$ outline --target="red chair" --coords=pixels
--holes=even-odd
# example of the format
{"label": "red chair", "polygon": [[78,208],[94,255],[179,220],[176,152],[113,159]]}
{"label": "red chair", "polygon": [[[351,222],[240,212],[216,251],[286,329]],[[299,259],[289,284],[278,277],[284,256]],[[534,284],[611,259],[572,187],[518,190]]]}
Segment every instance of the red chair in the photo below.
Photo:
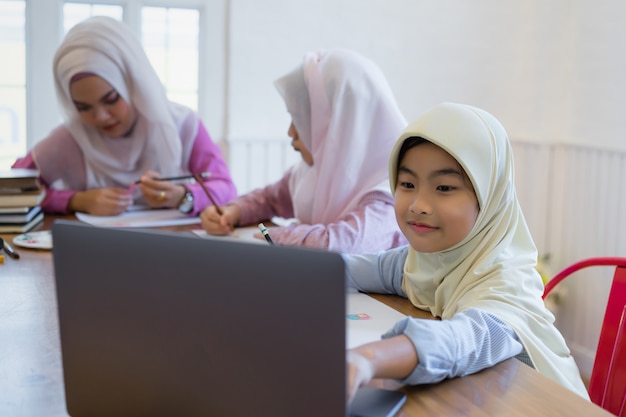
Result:
{"label": "red chair", "polygon": [[600,334],[599,340],[589,385],[589,393],[591,401],[608,411],[620,417],[626,417],[626,258],[616,257],[598,257],[587,259],[574,263],[557,274],[546,284],[543,296],[544,300],[556,285],[568,276],[581,269],[592,266],[615,266],[615,271]]}

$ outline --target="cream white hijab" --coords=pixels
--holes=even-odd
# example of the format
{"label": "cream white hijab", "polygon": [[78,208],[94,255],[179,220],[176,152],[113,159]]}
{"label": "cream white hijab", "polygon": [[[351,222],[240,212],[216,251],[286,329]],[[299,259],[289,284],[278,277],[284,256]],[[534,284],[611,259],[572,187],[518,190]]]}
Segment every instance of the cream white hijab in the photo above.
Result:
{"label": "cream white hijab", "polygon": [[364,195],[375,190],[388,194],[387,157],[396,139],[406,124],[384,75],[374,63],[352,51],[337,49],[306,53],[302,65],[275,81],[275,85],[282,96],[300,137],[313,156],[314,162],[312,167],[301,161],[293,170],[289,186],[296,218],[307,224],[329,224],[355,208]]}
{"label": "cream white hijab", "polygon": [[[147,169],[155,170],[166,176],[181,174],[188,161],[192,141],[197,132],[198,117],[190,109],[167,100],[164,88],[138,40],[126,25],[114,19],[106,17],[92,17],[74,26],[67,34],[54,56],[55,85],[59,102],[65,115],[66,125],[84,156],[86,177],[86,188],[96,188],[104,186],[128,186]],[[80,73],[92,73],[101,77],[114,87],[126,102],[133,106],[138,114],[138,123],[130,136],[125,138],[109,138],[83,123],[71,99],[69,90],[71,77]],[[32,151],[36,162],[44,175],[55,179],[60,178],[70,189],[73,178],[63,178],[68,167],[56,166],[54,159],[45,157],[56,150],[48,150],[45,146],[58,146],[43,142]],[[179,132],[186,132],[183,138]]]}
{"label": "cream white hijab", "polygon": [[437,253],[418,253],[410,247],[404,270],[403,288],[413,304],[420,308],[430,310],[434,315],[447,319],[462,311],[472,307],[494,314],[512,327],[522,342],[537,370],[582,396],[588,398],[577,367],[563,338],[553,325],[554,317],[545,307],[541,298],[543,286],[540,276],[534,267],[537,259],[537,250],[530,234],[517,198],[514,183],[513,153],[505,130],[493,116],[481,109],[461,104],[443,103],[432,108],[407,127],[396,143],[389,161],[390,188],[395,192],[399,151],[406,138],[421,137],[442,148],[458,161],[472,181],[481,210],[473,228],[463,241],[448,249]]}

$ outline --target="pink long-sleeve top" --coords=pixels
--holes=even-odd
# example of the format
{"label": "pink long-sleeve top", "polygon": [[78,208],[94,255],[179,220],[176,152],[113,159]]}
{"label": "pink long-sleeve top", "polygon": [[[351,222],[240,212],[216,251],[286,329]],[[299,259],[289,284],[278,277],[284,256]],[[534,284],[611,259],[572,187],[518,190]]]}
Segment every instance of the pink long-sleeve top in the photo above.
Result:
{"label": "pink long-sleeve top", "polygon": [[[302,246],[326,249],[342,253],[351,253],[355,254],[374,253],[405,245],[409,243],[400,231],[395,218],[392,195],[378,191],[373,191],[364,195],[354,210],[328,224],[306,224],[298,223],[283,227],[276,227],[271,230],[272,239],[276,244]],[[290,218],[294,216],[293,206],[288,184],[292,170],[288,171],[279,181],[236,198],[231,203],[239,206],[241,211],[240,226],[246,226],[270,219],[275,216]]]}
{"label": "pink long-sleeve top", "polygon": [[[229,171],[218,146],[211,138],[203,123],[198,119],[197,134],[194,139],[187,167],[190,173],[210,172],[211,176],[205,180],[205,184],[218,204],[224,204],[236,197],[237,192]],[[67,128],[63,125],[53,130],[49,136],[43,140],[58,142],[59,147],[70,149],[63,155],[72,155],[72,159],[67,161],[66,167],[76,172],[71,174],[79,178],[78,182],[86,184],[84,162],[83,156]],[[68,202],[76,192],[86,189],[86,186],[78,189],[58,189],[49,187],[54,182],[54,178],[46,178],[46,172],[41,171],[40,179],[46,190],[46,195],[41,205],[44,212],[53,213],[68,214]],[[206,207],[212,204],[209,198],[204,192],[199,183],[184,184],[194,196],[194,208],[190,215],[196,215]],[[33,158],[32,150],[27,155],[19,159],[13,164],[13,168],[30,168],[39,169]]]}

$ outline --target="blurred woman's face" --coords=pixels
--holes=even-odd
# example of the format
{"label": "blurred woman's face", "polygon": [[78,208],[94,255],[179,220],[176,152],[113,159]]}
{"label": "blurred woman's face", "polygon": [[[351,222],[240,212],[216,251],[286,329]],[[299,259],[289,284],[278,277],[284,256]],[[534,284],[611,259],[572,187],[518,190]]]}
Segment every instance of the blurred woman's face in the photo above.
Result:
{"label": "blurred woman's face", "polygon": [[90,75],[72,82],[70,86],[70,95],[81,119],[84,123],[96,129],[106,136],[114,138],[128,136],[132,131],[137,120],[136,112],[106,80],[96,75]]}

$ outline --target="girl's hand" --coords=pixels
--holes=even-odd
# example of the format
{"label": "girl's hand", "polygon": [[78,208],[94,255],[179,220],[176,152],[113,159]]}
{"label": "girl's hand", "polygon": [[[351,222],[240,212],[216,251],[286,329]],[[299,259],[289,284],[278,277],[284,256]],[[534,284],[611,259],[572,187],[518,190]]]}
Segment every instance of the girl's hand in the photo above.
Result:
{"label": "girl's hand", "polygon": [[351,349],[346,352],[347,389],[346,396],[348,405],[352,401],[359,387],[363,386],[369,383],[374,378],[374,367],[372,362],[365,356],[355,349]]}
{"label": "girl's hand", "polygon": [[358,388],[369,383],[373,378],[398,379],[405,379],[415,368],[419,362],[415,348],[409,338],[405,334],[361,345],[347,351],[347,400],[351,402]]}
{"label": "girl's hand", "polygon": [[207,207],[200,213],[201,225],[206,232],[213,235],[226,235],[231,233],[239,222],[240,216],[240,208],[236,205],[219,206],[223,214],[219,214],[215,206],[212,205]]}

